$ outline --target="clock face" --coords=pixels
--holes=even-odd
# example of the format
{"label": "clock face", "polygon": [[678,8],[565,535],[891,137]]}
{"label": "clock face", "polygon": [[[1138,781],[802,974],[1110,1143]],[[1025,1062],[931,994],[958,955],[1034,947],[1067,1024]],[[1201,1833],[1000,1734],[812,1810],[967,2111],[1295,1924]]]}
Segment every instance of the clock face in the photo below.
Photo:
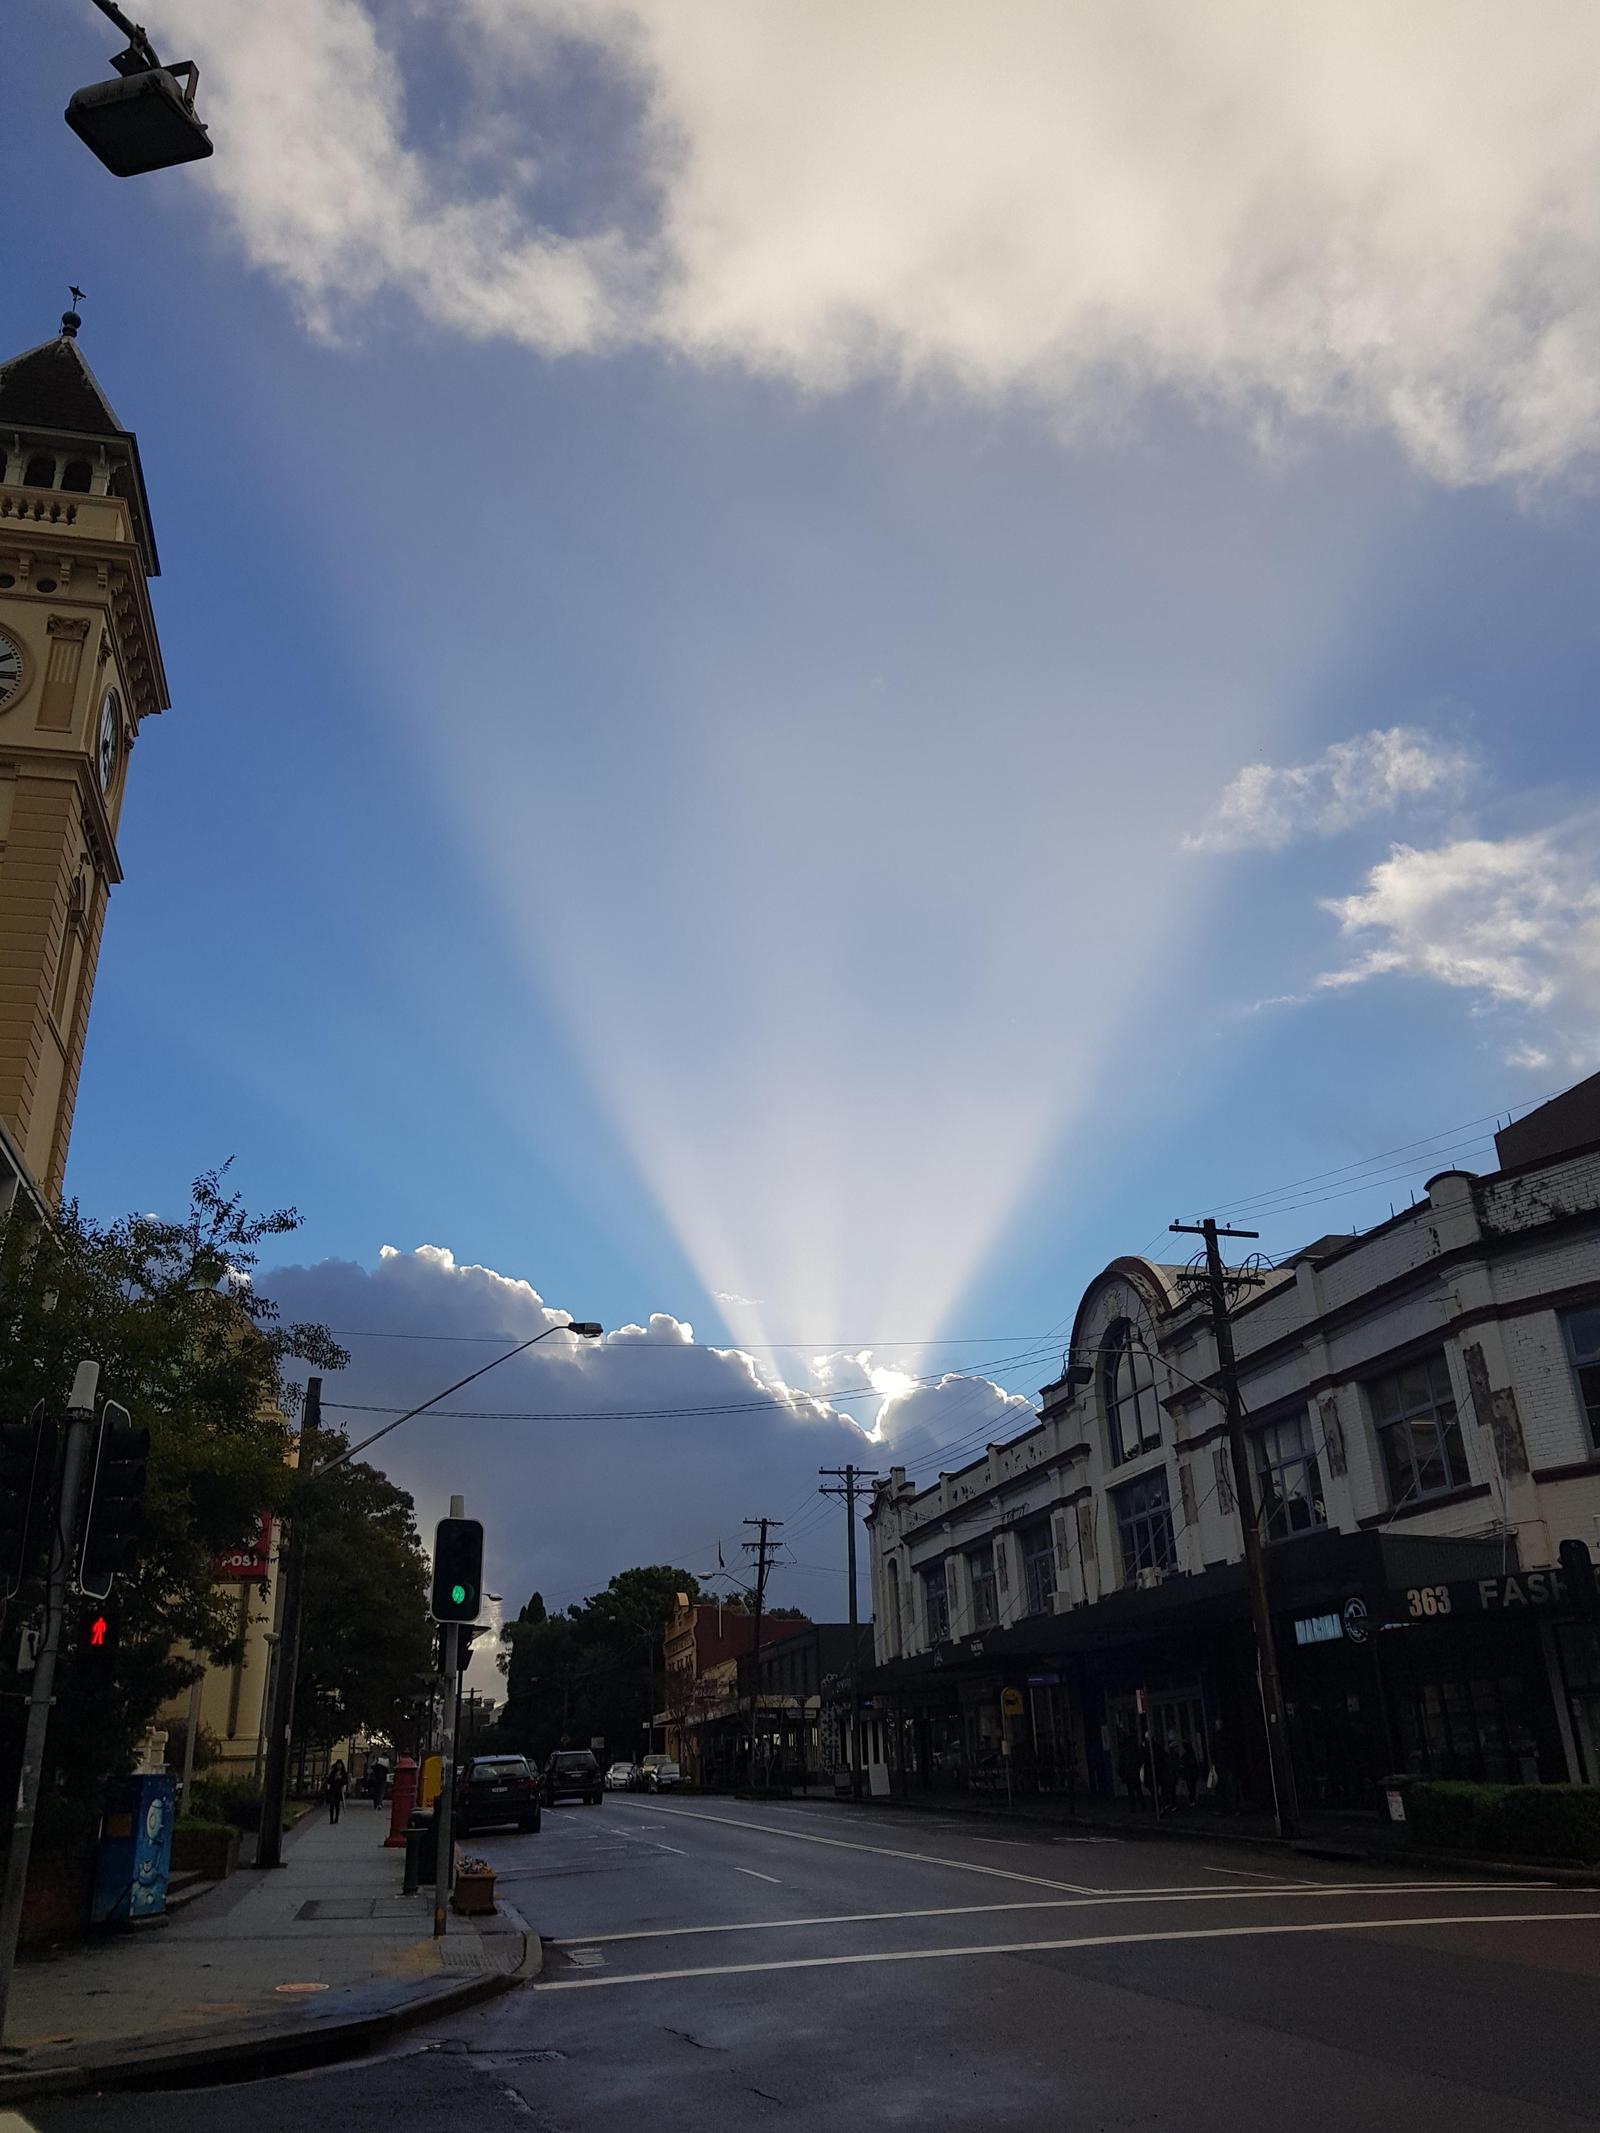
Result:
{"label": "clock face", "polygon": [[0,632],[0,707],[7,705],[20,690],[23,677],[23,661],[20,646],[7,634]]}
{"label": "clock face", "polygon": [[119,708],[115,693],[108,693],[102,704],[97,743],[97,764],[100,784],[103,792],[109,791],[116,768],[119,743]]}

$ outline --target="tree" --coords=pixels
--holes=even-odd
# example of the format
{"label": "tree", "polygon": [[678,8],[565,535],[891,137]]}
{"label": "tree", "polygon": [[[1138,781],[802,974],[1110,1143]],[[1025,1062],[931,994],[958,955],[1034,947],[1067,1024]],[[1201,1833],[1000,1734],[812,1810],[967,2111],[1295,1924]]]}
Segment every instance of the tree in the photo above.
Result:
{"label": "tree", "polygon": [[[214,1558],[251,1540],[263,1514],[282,1508],[290,1478],[288,1415],[300,1397],[284,1369],[295,1358],[327,1371],[348,1361],[321,1326],[285,1324],[251,1280],[261,1242],[299,1226],[293,1208],[253,1215],[215,1171],[196,1180],[186,1221],[134,1214],[102,1227],[69,1202],[48,1228],[14,1214],[0,1226],[0,1412],[16,1420],[42,1401],[49,1417],[61,1416],[79,1359],[101,1362],[101,1395],[122,1402],[151,1435],[144,1527],[133,1564],[116,1582],[120,1640],[116,1684],[92,1694],[75,1688],[68,1673],[53,1714],[40,1811],[45,1820],[93,1815],[106,1775],[126,1768],[161,1704],[195,1677],[180,1645],[221,1663],[237,1655],[236,1612],[210,1579]],[[13,1670],[18,1645],[8,1634],[0,1671],[0,1784],[16,1782],[25,1684]],[[25,1587],[11,1607],[10,1623],[24,1620],[40,1594]]]}
{"label": "tree", "polygon": [[558,1747],[603,1739],[611,1749],[632,1755],[665,1692],[662,1640],[679,1593],[698,1598],[698,1582],[684,1570],[658,1565],[619,1572],[603,1591],[551,1618],[537,1593],[503,1633],[507,1696],[497,1724],[507,1744],[542,1759]]}
{"label": "tree", "polygon": [[[324,1745],[362,1728],[394,1738],[400,1730],[433,1671],[433,1636],[427,1614],[428,1563],[417,1530],[412,1497],[372,1466],[357,1461],[328,1474],[308,1497],[306,1578],[293,1726],[296,1741]],[[323,1428],[301,1447],[302,1462],[311,1470],[338,1456],[345,1446],[343,1433]]]}

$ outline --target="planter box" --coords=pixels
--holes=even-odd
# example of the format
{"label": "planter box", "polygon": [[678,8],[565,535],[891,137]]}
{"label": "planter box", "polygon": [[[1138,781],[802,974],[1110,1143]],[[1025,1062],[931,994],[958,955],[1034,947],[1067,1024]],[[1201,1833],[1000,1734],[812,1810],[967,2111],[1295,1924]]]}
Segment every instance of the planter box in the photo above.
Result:
{"label": "planter box", "polygon": [[171,1867],[174,1873],[196,1873],[209,1880],[220,1880],[229,1877],[236,1870],[240,1846],[240,1831],[223,1823],[186,1827],[180,1821],[174,1832]]}
{"label": "planter box", "polygon": [[459,1915],[495,1915],[495,1874],[457,1874],[454,1885],[453,1907]]}

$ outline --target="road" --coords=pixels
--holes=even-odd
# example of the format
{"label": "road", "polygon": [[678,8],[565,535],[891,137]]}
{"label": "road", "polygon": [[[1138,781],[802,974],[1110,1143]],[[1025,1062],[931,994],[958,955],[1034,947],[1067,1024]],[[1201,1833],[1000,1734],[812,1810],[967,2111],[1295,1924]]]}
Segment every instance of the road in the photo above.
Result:
{"label": "road", "polygon": [[548,1811],[540,1836],[477,1834],[471,1845],[498,1866],[501,1892],[550,1942],[542,1980],[357,2065],[228,2091],[36,2104],[27,2115],[46,2133],[262,2133],[448,2127],[451,2133],[614,2133],[620,2128],[725,2133],[767,2125],[989,2129],[1169,2128],[1201,2133],[1565,2133],[1600,2122],[1600,1892],[1399,1874],[1237,1847],[1085,1837],[1066,1842],[907,1811],[609,1795],[603,1805]]}

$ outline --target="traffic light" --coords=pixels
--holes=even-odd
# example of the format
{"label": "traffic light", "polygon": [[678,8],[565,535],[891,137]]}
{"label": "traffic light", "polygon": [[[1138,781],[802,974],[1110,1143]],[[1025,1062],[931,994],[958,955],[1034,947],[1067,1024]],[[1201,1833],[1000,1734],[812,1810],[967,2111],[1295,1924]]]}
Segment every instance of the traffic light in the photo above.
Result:
{"label": "traffic light", "polygon": [[116,1574],[125,1568],[140,1525],[150,1441],[148,1429],[133,1424],[126,1408],[109,1401],[102,1408],[79,1562],[78,1587],[87,1597],[105,1599]]}
{"label": "traffic light", "polygon": [[0,1576],[4,1581],[6,1598],[12,1597],[33,1569],[43,1536],[43,1481],[48,1466],[42,1455],[46,1437],[45,1406],[41,1400],[24,1421],[0,1425]]}
{"label": "traffic light", "polygon": [[[456,1669],[458,1675],[464,1675],[469,1668],[476,1639],[487,1633],[489,1625],[464,1625],[458,1631]],[[442,1674],[445,1670],[444,1634],[442,1628],[437,1639],[436,1662],[436,1671]]]}
{"label": "traffic light", "polygon": [[482,1592],[483,1531],[481,1522],[471,1519],[446,1517],[438,1522],[435,1538],[430,1613],[437,1622],[475,1622],[479,1616]]}
{"label": "traffic light", "polygon": [[73,1670],[74,1686],[87,1691],[103,1690],[113,1685],[120,1638],[120,1621],[116,1609],[91,1601],[81,1612],[75,1639]]}

